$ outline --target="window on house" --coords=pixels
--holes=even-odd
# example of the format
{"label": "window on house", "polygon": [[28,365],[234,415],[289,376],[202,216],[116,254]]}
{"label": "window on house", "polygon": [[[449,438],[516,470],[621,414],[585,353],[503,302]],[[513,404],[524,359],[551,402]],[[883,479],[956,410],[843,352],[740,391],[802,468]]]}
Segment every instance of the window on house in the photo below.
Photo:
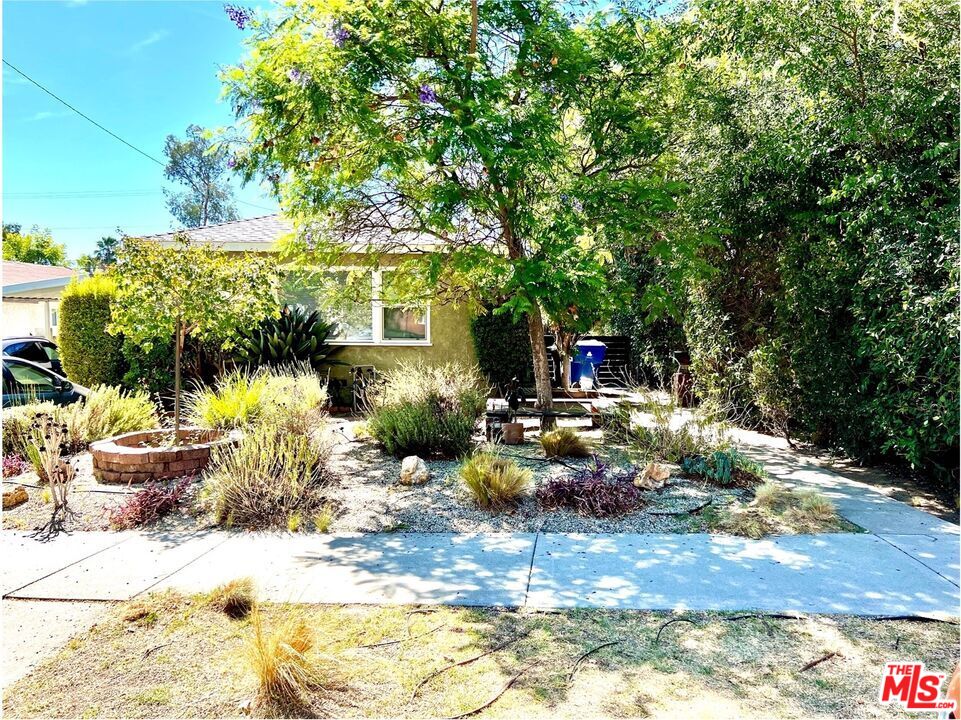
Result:
{"label": "window on house", "polygon": [[325,321],[337,323],[338,333],[330,339],[339,343],[377,344],[384,343],[425,342],[429,340],[429,308],[392,303],[389,285],[391,270],[344,269],[311,271],[298,271],[287,273],[282,286],[282,300],[289,304],[299,304],[311,310],[318,310]]}
{"label": "window on house", "polygon": [[388,341],[423,341],[427,339],[428,319],[428,309],[426,305],[412,307],[408,305],[396,304],[392,302],[393,294],[391,286],[391,278],[396,277],[392,271],[381,271],[381,291],[382,305],[380,309],[382,322],[383,340]]}

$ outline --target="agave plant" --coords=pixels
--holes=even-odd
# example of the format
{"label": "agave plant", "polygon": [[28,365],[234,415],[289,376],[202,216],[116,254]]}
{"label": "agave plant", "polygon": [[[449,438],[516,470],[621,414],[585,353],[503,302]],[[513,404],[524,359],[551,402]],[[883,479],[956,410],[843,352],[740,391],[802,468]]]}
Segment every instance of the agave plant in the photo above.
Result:
{"label": "agave plant", "polygon": [[341,364],[330,358],[342,348],[330,345],[327,341],[336,331],[336,324],[324,322],[317,311],[310,312],[298,305],[291,306],[285,305],[279,318],[267,318],[256,328],[243,334],[237,344],[238,359],[243,363],[255,366],[287,364],[305,362],[316,368],[323,364]]}

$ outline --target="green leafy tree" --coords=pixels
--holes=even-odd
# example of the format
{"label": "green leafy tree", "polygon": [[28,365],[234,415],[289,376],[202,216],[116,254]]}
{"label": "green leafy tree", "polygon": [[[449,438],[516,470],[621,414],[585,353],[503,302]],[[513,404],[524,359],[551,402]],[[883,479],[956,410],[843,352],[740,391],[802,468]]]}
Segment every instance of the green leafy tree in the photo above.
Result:
{"label": "green leafy tree", "polygon": [[752,412],[807,438],[862,456],[892,454],[926,466],[958,467],[958,287],[958,3],[929,0],[895,0],[757,3],[746,0],[695,2],[687,31],[685,102],[691,117],[680,145],[678,173],[690,184],[676,222],[717,228],[719,243],[702,251],[716,272],[680,283],[685,327],[701,391],[733,402],[735,413]]}
{"label": "green leafy tree", "polygon": [[67,260],[65,244],[54,242],[49,229],[43,230],[36,225],[27,233],[23,233],[20,225],[14,224],[3,224],[3,259],[46,265],[66,265]]}
{"label": "green leafy tree", "polygon": [[137,239],[126,239],[119,253],[116,266],[117,292],[112,308],[111,332],[120,333],[149,352],[155,343],[174,341],[174,418],[175,432],[180,428],[181,360],[185,337],[190,336],[215,344],[226,350],[233,348],[239,330],[254,326],[276,309],[276,269],[272,258],[255,254],[232,255],[208,245],[192,244],[187,236],[180,236],[174,247],[163,247],[156,243]]}
{"label": "green leafy tree", "polygon": [[168,160],[165,170],[165,178],[188,187],[186,191],[180,193],[164,190],[168,209],[173,216],[186,227],[191,228],[234,220],[238,218],[231,188],[224,179],[228,166],[227,149],[213,144],[206,131],[195,125],[189,125],[183,140],[171,135],[167,137],[164,150]]}
{"label": "green leafy tree", "polygon": [[551,410],[550,377],[544,341],[544,311],[559,307],[581,318],[604,306],[608,263],[623,246],[652,244],[656,219],[673,207],[674,187],[665,180],[661,165],[673,103],[664,94],[671,86],[674,44],[664,26],[623,13],[568,14],[548,0],[431,3],[424,0],[320,1],[254,19],[248,58],[222,75],[247,138],[232,161],[247,179],[263,174],[301,230],[288,249],[307,263],[330,263],[345,246],[364,246],[373,265],[384,255],[413,247],[432,252],[407,258],[397,291],[410,297],[477,298],[527,319],[538,403]]}

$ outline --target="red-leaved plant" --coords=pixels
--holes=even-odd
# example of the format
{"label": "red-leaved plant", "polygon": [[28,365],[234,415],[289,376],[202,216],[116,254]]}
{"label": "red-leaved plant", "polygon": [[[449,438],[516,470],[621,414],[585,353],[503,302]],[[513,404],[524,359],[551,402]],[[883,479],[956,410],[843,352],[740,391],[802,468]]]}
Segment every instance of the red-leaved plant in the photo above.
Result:
{"label": "red-leaved plant", "polygon": [[19,475],[27,471],[31,466],[29,462],[19,455],[13,454],[3,456],[2,463],[2,477],[11,477]]}
{"label": "red-leaved plant", "polygon": [[621,515],[637,510],[641,502],[641,492],[632,484],[638,470],[633,467],[619,473],[613,472],[594,455],[592,462],[572,475],[550,479],[537,489],[538,504],[545,510],[568,509],[583,515],[606,517]]}
{"label": "red-leaved plant", "polygon": [[186,476],[170,487],[148,481],[143,488],[129,497],[119,506],[106,509],[109,527],[116,530],[124,530],[148,525],[169,513],[183,497],[192,480],[192,476]]}

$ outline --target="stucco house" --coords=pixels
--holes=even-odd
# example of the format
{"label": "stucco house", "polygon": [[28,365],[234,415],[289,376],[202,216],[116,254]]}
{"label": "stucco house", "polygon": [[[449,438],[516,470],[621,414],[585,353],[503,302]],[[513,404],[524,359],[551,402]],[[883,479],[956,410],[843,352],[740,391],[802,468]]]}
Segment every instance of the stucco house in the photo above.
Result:
{"label": "stucco house", "polygon": [[[422,361],[435,364],[451,361],[472,364],[476,362],[470,330],[471,311],[464,306],[455,306],[438,302],[414,310],[390,305],[381,300],[381,291],[389,277],[391,260],[400,261],[404,252],[428,252],[427,246],[406,243],[402,251],[391,245],[391,254],[381,257],[381,269],[367,272],[370,288],[369,299],[361,301],[344,299],[335,306],[319,306],[323,316],[338,323],[340,331],[333,344],[345,346],[337,358],[345,365],[332,368],[332,376],[346,377],[352,366],[373,366],[379,371],[389,370],[406,361]],[[191,229],[185,232],[194,243],[208,243],[230,252],[277,252],[277,242],[294,231],[291,222],[280,215],[269,215]],[[342,265],[324,270],[330,281],[336,284],[349,271],[358,272],[359,263],[351,264],[351,252],[343,255]],[[281,301],[317,306],[310,293],[288,289]],[[179,233],[171,232],[142,238],[173,247]]]}
{"label": "stucco house", "polygon": [[62,291],[79,272],[71,268],[3,260],[2,265],[2,333],[5,337],[23,335],[43,336],[52,340],[56,338],[59,321],[59,301]]}

